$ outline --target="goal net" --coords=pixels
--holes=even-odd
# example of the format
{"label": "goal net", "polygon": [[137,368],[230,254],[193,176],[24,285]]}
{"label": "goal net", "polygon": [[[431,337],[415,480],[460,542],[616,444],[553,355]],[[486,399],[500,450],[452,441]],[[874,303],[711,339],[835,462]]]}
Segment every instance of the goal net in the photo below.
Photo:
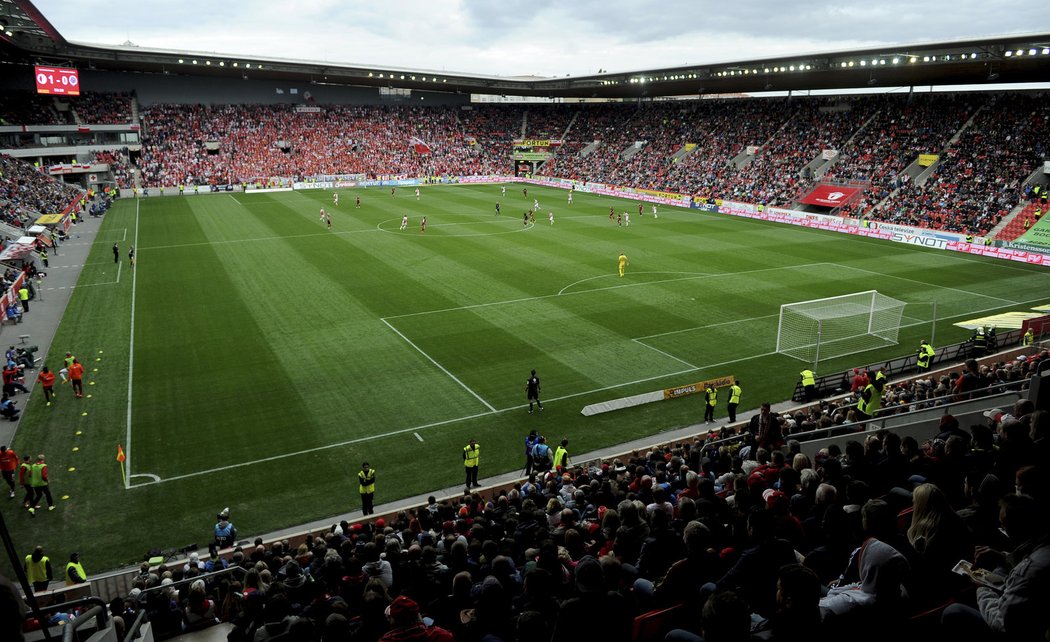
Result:
{"label": "goal net", "polygon": [[816,364],[820,361],[896,344],[905,303],[872,290],[858,293],[781,305],[776,351],[808,363]]}

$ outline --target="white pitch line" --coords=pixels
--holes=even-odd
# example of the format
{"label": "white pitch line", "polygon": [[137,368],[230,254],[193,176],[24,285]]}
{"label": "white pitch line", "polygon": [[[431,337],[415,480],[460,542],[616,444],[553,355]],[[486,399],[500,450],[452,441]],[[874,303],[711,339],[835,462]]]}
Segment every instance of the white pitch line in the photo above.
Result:
{"label": "white pitch line", "polygon": [[424,440],[419,434],[418,432],[413,432],[414,436],[416,437],[418,441],[423,442]]}
{"label": "white pitch line", "polygon": [[[692,277],[705,276],[709,276],[713,273],[699,272],[662,271],[646,271],[642,272],[631,272],[632,276],[642,274],[670,274],[689,275]],[[611,277],[611,274],[602,274],[581,279],[566,286],[559,291],[557,295],[562,295],[567,290],[578,284],[593,280]]]}
{"label": "white pitch line", "polygon": [[665,336],[721,326],[726,325],[730,325],[769,318],[779,317],[778,313],[762,316],[738,319],[688,328],[638,337],[632,340],[638,341]]}
{"label": "white pitch line", "polygon": [[228,195],[230,198],[240,206],[244,206],[241,202],[236,199],[236,197],[231,194],[232,195]]}
{"label": "white pitch line", "polygon": [[1019,302],[1003,298],[971,291],[964,290],[947,286],[943,286],[905,277],[897,276],[890,273],[883,273],[856,267],[849,265],[839,264],[844,268],[884,277],[902,280],[934,288],[954,291],[967,296],[976,296],[1005,302],[1010,305],[1015,305]]}
{"label": "white pitch line", "polygon": [[158,476],[139,473],[133,476],[148,476],[155,477],[156,481],[139,484],[134,484],[134,488],[145,486],[157,483],[165,483],[244,467],[262,463],[267,463],[283,459],[357,444],[431,428],[493,415],[500,411],[494,411],[450,419],[388,432],[325,445],[293,452],[288,452],[260,459],[164,478]]}
{"label": "white pitch line", "polygon": [[[130,322],[128,384],[126,420],[125,459],[124,463],[126,472],[125,488],[130,488],[130,482],[133,452],[132,445],[132,393],[135,326],[135,315],[137,280],[137,270],[133,270],[131,299]],[[139,245],[139,223],[140,201],[136,200],[135,230],[135,245]]]}
{"label": "white pitch line", "polygon": [[[158,483],[165,483],[249,466],[332,449],[442,426],[527,408],[527,403],[488,412],[450,419],[345,441],[293,452],[288,452],[260,459],[164,478],[148,473],[137,473],[128,477],[152,477],[154,481],[126,486],[131,489]],[[570,399],[591,394],[693,372],[698,369],[687,369],[658,375],[548,399],[547,403]],[[713,364],[706,364],[699,369],[711,368],[773,355],[775,351]],[[1000,306],[942,318],[946,320],[999,309]],[[1045,297],[1017,303],[1021,305],[1046,301]],[[126,454],[129,461],[130,454]]]}
{"label": "white pitch line", "polygon": [[407,343],[416,350],[434,365],[479,401],[492,412],[496,412],[495,408],[463,382],[413,342],[384,318],[381,321]]}
{"label": "white pitch line", "polygon": [[[394,319],[473,309],[539,300],[564,296],[572,296],[625,288],[641,287],[658,284],[676,282],[701,278],[700,276],[685,277],[616,285],[571,292],[550,294],[462,306],[423,311],[383,317],[383,319]],[[737,272],[704,274],[707,278],[714,278],[788,269],[810,268],[830,264],[826,262],[767,268]]]}
{"label": "white pitch line", "polygon": [[699,369],[695,365],[690,363],[656,347],[647,344],[637,339],[632,339],[632,341],[644,347],[657,352],[693,369]]}

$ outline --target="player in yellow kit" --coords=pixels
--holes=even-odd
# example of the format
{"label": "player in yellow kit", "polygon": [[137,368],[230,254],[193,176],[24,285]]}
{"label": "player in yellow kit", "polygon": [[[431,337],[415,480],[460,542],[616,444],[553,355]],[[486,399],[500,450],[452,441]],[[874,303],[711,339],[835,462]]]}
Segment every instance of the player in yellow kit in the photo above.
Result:
{"label": "player in yellow kit", "polygon": [[622,277],[624,276],[625,266],[629,264],[628,259],[622,251],[618,258],[618,268],[619,276]]}

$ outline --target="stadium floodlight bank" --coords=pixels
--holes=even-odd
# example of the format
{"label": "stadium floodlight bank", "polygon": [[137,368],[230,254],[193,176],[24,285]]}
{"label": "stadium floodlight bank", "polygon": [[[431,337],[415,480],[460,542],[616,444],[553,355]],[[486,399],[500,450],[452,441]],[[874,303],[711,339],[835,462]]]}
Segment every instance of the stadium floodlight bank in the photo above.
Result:
{"label": "stadium floodlight bank", "polygon": [[891,345],[896,345],[905,303],[872,290],[863,292],[781,305],[776,352],[816,365],[822,359],[831,359]]}

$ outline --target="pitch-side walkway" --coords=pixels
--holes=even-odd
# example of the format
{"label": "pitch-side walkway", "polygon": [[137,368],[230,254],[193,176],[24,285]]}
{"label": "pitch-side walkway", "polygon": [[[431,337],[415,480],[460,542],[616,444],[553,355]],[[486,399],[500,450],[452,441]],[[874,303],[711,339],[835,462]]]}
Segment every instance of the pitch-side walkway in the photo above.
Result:
{"label": "pitch-side walkway", "polygon": [[[629,442],[582,454],[570,453],[570,461],[582,463],[600,458],[609,458],[620,454],[646,449],[654,444],[670,442],[691,440],[693,436],[721,427],[725,422],[725,416],[718,421],[706,425],[702,423],[655,434]],[[432,495],[439,501],[450,498],[462,497],[465,487],[462,484],[376,506],[374,511],[377,515],[390,513],[427,504],[428,497]],[[356,510],[326,519],[316,521],[282,530],[260,535],[266,540],[281,539],[307,530],[314,531],[326,528],[344,519],[349,520],[362,518],[358,507]],[[511,483],[522,478],[523,469],[508,473],[480,479],[483,488]],[[772,412],[783,412],[799,407],[796,403],[788,401],[771,405]],[[738,422],[747,421],[758,412],[756,409],[736,415]],[[793,381],[784,386],[788,394],[793,391]],[[359,504],[355,485],[352,504]],[[526,435],[521,434],[522,452]],[[382,492],[381,480],[376,487]],[[456,470],[457,474],[462,474],[462,470]]]}
{"label": "pitch-side walkway", "polygon": [[[47,275],[37,293],[37,297],[29,302],[30,311],[24,314],[22,323],[14,325],[4,325],[0,331],[0,344],[5,352],[10,345],[21,345],[20,335],[30,335],[25,341],[25,345],[36,345],[39,349],[36,355],[38,368],[44,364],[53,339],[102,222],[102,217],[94,218],[89,216],[69,229],[69,238],[57,248],[58,253],[49,252],[49,267],[45,270]],[[20,423],[3,420],[0,424],[0,444],[7,445],[11,443]],[[33,390],[37,371],[28,371],[26,377],[25,386]],[[19,409],[24,411],[29,394],[15,394]]]}

